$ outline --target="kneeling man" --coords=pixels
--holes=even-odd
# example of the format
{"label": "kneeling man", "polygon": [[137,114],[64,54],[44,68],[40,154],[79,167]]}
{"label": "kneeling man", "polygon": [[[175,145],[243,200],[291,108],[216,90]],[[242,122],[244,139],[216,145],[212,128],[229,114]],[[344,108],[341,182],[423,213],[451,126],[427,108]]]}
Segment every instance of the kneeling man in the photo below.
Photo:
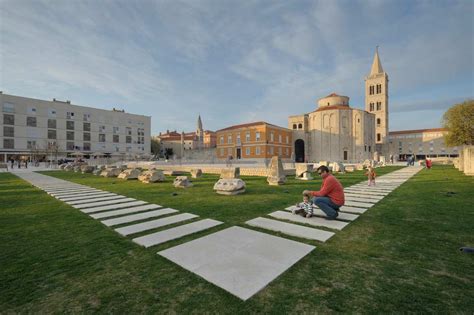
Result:
{"label": "kneeling man", "polygon": [[319,191],[309,191],[307,190],[303,191],[303,194],[311,194],[313,197],[312,201],[316,205],[326,214],[328,219],[333,219],[337,218],[338,214],[339,208],[344,205],[345,200],[343,187],[339,181],[330,173],[328,167],[324,166],[320,166],[317,170],[319,175],[321,176],[323,180],[321,188]]}

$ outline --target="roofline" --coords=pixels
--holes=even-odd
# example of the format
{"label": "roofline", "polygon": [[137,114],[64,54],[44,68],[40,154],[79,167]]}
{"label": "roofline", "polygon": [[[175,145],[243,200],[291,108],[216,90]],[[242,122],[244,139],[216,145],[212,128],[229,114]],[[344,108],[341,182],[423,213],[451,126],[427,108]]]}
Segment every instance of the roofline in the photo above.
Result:
{"label": "roofline", "polygon": [[40,99],[38,98],[27,97],[18,95],[9,94],[5,93],[1,93],[0,95],[3,95],[16,97],[39,101],[54,103],[58,103],[70,106],[73,106],[85,108],[91,108],[97,110],[101,110],[109,112],[127,114],[131,115],[147,117],[151,119],[151,116],[144,115],[140,114],[135,114],[127,112],[116,111],[109,109],[105,109],[88,106],[73,104],[58,100],[57,101]]}
{"label": "roofline", "polygon": [[230,126],[216,131],[216,133],[219,132],[226,131],[243,128],[248,127],[250,127],[260,125],[266,125],[289,131],[291,131],[291,129],[290,129],[272,124],[268,123],[264,121],[257,121],[259,122],[255,122],[242,124]]}
{"label": "roofline", "polygon": [[448,129],[446,128],[433,128],[429,129],[424,129],[410,130],[392,131],[389,132],[389,135],[402,134],[416,133],[431,132],[448,131]]}

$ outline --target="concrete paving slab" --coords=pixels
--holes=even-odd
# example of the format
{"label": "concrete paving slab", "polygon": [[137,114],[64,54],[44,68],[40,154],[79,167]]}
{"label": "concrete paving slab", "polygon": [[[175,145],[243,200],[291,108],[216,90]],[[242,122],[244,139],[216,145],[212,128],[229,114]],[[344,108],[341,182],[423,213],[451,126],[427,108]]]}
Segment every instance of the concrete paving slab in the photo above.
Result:
{"label": "concrete paving slab", "polygon": [[289,235],[302,238],[324,242],[331,238],[335,233],[322,230],[284,222],[260,217],[247,221],[246,224],[252,226],[283,233]]}
{"label": "concrete paving slab", "polygon": [[374,204],[366,202],[359,202],[348,200],[346,200],[345,203],[346,206],[351,206],[363,208],[369,208],[373,206]]}
{"label": "concrete paving slab", "polygon": [[114,200],[119,200],[127,197],[119,195],[114,195],[116,196],[110,196],[100,197],[98,198],[96,197],[83,200],[67,201],[66,203],[70,205],[76,205],[86,203],[103,201]]}
{"label": "concrete paving slab", "polygon": [[364,198],[369,199],[367,200],[379,201],[383,199],[383,196],[367,195],[368,194],[358,193],[354,193],[346,192],[344,193],[345,197],[349,197]]}
{"label": "concrete paving slab", "polygon": [[88,191],[94,191],[97,189],[88,187],[86,188],[82,188],[70,189],[58,191],[46,191],[51,195],[57,195],[73,193],[78,193]]}
{"label": "concrete paving slab", "polygon": [[383,197],[389,194],[390,193],[384,193],[374,192],[363,190],[356,188],[345,188],[344,190],[345,194],[346,192],[353,193],[361,193],[369,195],[381,196]]}
{"label": "concrete paving slab", "polygon": [[343,206],[340,208],[340,212],[354,213],[358,214],[362,214],[368,210],[366,208],[362,208],[349,206]]}
{"label": "concrete paving slab", "polygon": [[167,214],[174,213],[178,212],[179,211],[171,208],[165,208],[163,209],[156,210],[152,211],[149,211],[131,215],[124,216],[107,220],[101,221],[104,224],[108,226],[112,226],[141,220],[151,218],[162,216]]}
{"label": "concrete paving slab", "polygon": [[140,237],[133,239],[134,242],[145,247],[149,247],[163,243],[175,239],[198,232],[214,227],[223,223],[217,220],[209,219],[202,220],[186,224],[176,227],[165,230]]}
{"label": "concrete paving slab", "polygon": [[[261,290],[281,274],[313,250],[316,247],[240,227],[232,227],[157,253],[245,301]],[[244,243],[243,240],[251,240]]]}
{"label": "concrete paving slab", "polygon": [[82,209],[80,210],[84,213],[89,213],[103,211],[108,210],[112,210],[125,208],[129,208],[133,206],[135,206],[147,204],[147,202],[143,201],[134,201],[132,202],[123,203],[117,204],[104,206],[92,208]]}
{"label": "concrete paving slab", "polygon": [[104,193],[107,191],[97,190],[89,190],[91,191],[78,192],[74,193],[60,194],[50,194],[50,195],[55,197],[58,198],[72,197],[79,196],[85,196],[91,194],[100,193]]}
{"label": "concrete paving slab", "polygon": [[134,201],[137,199],[131,198],[121,198],[123,199],[105,201],[95,202],[86,203],[78,205],[73,205],[73,207],[78,209],[93,208],[95,207],[108,205],[122,203],[127,202]]}
{"label": "concrete paving slab", "polygon": [[95,189],[87,186],[79,186],[77,187],[72,187],[57,189],[43,189],[49,193],[67,193],[65,192],[88,190],[93,189]]}
{"label": "concrete paving slab", "polygon": [[322,218],[317,217],[305,218],[298,215],[294,215],[291,213],[284,211],[276,211],[268,215],[275,218],[280,219],[286,220],[294,222],[306,224],[314,226],[324,227],[338,230],[342,230],[346,226],[349,224],[346,222],[335,220],[329,220]]}
{"label": "concrete paving slab", "polygon": [[[352,221],[358,218],[359,217],[358,215],[340,212],[337,218],[339,220],[348,221]],[[324,218],[328,216],[321,210],[318,207],[314,206],[313,213],[316,216],[322,217]],[[295,206],[291,206],[284,209],[287,211],[292,211],[300,208],[297,207]]]}
{"label": "concrete paving slab", "polygon": [[86,196],[81,196],[62,198],[64,197],[58,198],[58,199],[62,201],[71,201],[88,199],[92,199],[110,196],[117,196],[117,194],[104,192],[102,193],[100,193],[90,194]]}
{"label": "concrete paving slab", "polygon": [[117,210],[109,210],[104,212],[94,213],[90,215],[93,218],[97,219],[111,217],[139,212],[148,210],[152,210],[157,209],[162,207],[162,206],[155,204],[146,204],[144,205],[131,207]]}
{"label": "concrete paving slab", "polygon": [[183,213],[181,214],[175,215],[160,219],[145,222],[131,225],[115,229],[115,231],[124,236],[125,236],[145,231],[152,229],[161,227],[172,224],[177,223],[195,218],[199,217],[193,214],[187,213]]}
{"label": "concrete paving slab", "polygon": [[367,198],[361,197],[356,197],[349,195],[345,195],[345,200],[346,202],[349,201],[361,202],[374,204],[378,202],[380,200],[375,200]]}

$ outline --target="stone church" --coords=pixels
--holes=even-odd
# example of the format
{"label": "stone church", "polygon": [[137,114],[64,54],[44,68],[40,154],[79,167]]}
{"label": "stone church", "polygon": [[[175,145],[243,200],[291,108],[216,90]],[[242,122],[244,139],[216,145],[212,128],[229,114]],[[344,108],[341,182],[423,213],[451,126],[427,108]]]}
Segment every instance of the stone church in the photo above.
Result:
{"label": "stone church", "polygon": [[365,79],[365,110],[351,107],[349,103],[349,97],[333,93],[318,100],[316,109],[309,113],[288,117],[288,128],[293,130],[294,158],[295,162],[317,162],[322,160],[348,162],[355,162],[367,159],[373,159],[376,155],[384,153],[388,139],[388,76],[383,70],[377,50],[376,51],[370,73]]}

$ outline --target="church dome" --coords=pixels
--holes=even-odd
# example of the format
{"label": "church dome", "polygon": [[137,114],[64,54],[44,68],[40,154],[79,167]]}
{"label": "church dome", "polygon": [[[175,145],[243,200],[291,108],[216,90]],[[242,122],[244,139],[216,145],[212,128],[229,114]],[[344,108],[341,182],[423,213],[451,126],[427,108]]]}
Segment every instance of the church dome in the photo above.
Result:
{"label": "church dome", "polygon": [[333,93],[329,95],[318,100],[318,108],[322,108],[330,106],[345,106],[349,107],[349,97],[336,94],[337,93]]}

